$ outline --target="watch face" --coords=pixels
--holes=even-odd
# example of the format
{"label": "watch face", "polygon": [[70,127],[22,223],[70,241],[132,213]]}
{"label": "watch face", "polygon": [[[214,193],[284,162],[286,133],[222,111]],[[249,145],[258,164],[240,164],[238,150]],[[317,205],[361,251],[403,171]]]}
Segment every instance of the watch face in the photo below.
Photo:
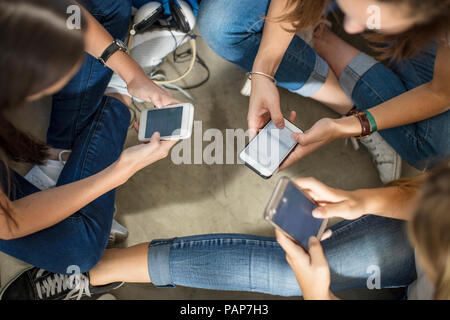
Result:
{"label": "watch face", "polygon": [[126,51],[127,49],[127,48],[125,44],[122,40],[116,39],[115,41],[117,45],[118,45],[120,49]]}

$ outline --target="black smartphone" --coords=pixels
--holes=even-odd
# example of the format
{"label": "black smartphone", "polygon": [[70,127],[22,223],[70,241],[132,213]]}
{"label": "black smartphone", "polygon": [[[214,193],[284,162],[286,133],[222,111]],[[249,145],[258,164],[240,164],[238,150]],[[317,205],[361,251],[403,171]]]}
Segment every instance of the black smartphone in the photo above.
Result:
{"label": "black smartphone", "polygon": [[327,220],[314,218],[311,213],[318,205],[305,194],[287,177],[283,177],[277,184],[264,213],[264,218],[274,226],[282,231],[287,235],[305,248],[308,248],[308,241],[311,236],[316,236],[320,238],[326,228]]}

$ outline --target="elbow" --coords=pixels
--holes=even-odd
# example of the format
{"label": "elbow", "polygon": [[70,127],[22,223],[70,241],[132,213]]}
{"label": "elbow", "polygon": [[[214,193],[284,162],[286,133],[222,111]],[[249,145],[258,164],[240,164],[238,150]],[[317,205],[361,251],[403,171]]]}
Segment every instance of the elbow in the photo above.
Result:
{"label": "elbow", "polygon": [[8,220],[7,219],[4,215],[0,214],[0,240],[12,240],[16,238],[13,233],[11,229],[11,225],[10,225]]}
{"label": "elbow", "polygon": [[15,239],[14,235],[9,231],[7,226],[4,226],[0,227],[0,240],[5,240],[3,241],[11,240]]}
{"label": "elbow", "polygon": [[432,81],[430,84],[430,88],[434,95],[442,102],[443,110],[441,111],[445,112],[449,110],[450,110],[450,90],[448,86],[448,84],[444,84],[436,82],[437,81]]}

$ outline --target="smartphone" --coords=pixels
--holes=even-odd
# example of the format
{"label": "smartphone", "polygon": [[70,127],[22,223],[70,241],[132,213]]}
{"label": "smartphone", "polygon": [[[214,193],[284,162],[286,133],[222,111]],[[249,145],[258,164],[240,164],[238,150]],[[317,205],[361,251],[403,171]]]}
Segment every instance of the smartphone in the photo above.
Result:
{"label": "smartphone", "polygon": [[250,168],[262,177],[266,179],[270,178],[278,169],[287,156],[290,154],[297,144],[297,142],[291,137],[292,133],[303,132],[289,121],[285,119],[285,127],[282,129],[278,129],[272,120],[261,129],[257,136],[249,142],[249,143],[239,155],[240,160],[246,164]]}
{"label": "smartphone", "polygon": [[154,132],[160,132],[160,138],[164,140],[174,140],[187,139],[191,136],[192,132],[194,113],[194,106],[189,103],[182,103],[184,104],[173,105],[162,108],[145,110],[141,114],[138,137],[139,141],[149,141]]}
{"label": "smartphone", "polygon": [[283,177],[277,184],[271,197],[264,213],[264,218],[273,225],[299,244],[304,248],[308,248],[308,241],[311,236],[316,236],[320,239],[327,225],[327,220],[314,218],[311,213],[318,205],[304,193],[287,177]]}

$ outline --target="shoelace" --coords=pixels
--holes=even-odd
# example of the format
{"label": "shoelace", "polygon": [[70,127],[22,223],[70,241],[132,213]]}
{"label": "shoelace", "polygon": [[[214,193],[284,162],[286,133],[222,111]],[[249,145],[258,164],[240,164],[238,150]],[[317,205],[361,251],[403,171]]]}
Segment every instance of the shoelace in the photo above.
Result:
{"label": "shoelace", "polygon": [[[91,296],[89,288],[89,279],[83,274],[66,275],[60,274],[51,274],[40,282],[37,282],[36,285],[37,293],[40,299],[49,298],[54,295],[59,294],[65,291],[70,290],[63,299],[65,300],[73,300],[76,296],[76,300],[80,300],[83,295]],[[41,269],[37,272],[36,278],[39,278],[45,271]]]}

